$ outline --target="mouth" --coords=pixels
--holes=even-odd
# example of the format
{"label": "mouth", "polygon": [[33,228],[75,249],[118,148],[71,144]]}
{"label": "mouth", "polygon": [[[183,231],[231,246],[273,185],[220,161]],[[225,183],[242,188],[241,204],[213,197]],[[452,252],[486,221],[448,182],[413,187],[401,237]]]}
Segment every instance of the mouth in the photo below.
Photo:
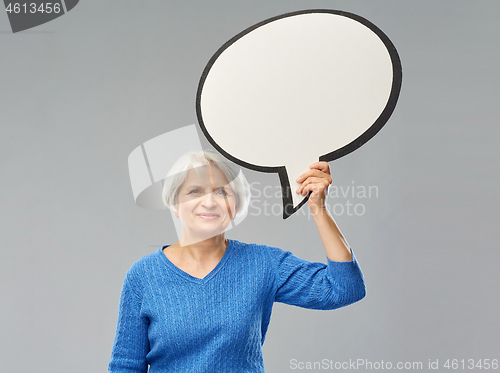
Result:
{"label": "mouth", "polygon": [[213,220],[218,218],[219,216],[220,215],[209,213],[204,213],[200,214],[197,214],[197,216],[203,219],[208,220]]}

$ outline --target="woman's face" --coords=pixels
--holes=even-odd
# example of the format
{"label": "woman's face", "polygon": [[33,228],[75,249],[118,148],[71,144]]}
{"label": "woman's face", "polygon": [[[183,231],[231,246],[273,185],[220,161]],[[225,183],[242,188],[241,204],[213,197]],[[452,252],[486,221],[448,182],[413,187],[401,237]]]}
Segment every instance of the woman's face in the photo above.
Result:
{"label": "woman's face", "polygon": [[210,166],[199,167],[189,170],[186,179],[179,189],[176,208],[178,216],[181,220],[182,224],[183,239],[192,243],[214,237],[224,232],[235,215],[235,196],[223,172],[211,163]]}

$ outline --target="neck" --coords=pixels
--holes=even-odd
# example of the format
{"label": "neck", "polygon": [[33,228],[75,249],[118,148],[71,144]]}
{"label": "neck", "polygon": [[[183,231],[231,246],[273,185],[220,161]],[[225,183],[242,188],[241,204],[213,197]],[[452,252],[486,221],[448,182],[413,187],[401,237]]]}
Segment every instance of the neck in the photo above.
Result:
{"label": "neck", "polygon": [[228,243],[226,241],[224,233],[223,233],[211,238],[196,242],[193,242],[182,237],[180,241],[175,245],[179,245],[184,253],[190,256],[197,261],[201,261],[215,257],[222,257],[226,249]]}

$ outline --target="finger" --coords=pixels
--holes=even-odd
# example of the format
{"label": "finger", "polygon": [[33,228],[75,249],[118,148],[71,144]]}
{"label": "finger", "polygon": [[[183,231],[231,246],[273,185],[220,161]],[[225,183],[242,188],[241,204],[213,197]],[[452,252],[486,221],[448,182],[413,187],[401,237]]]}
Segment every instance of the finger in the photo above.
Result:
{"label": "finger", "polygon": [[305,187],[311,184],[317,185],[320,186],[325,189],[328,189],[331,183],[331,179],[321,178],[315,178],[311,177],[307,179],[297,188],[296,193],[299,194],[303,194],[302,192]]}
{"label": "finger", "polygon": [[325,173],[326,173],[330,174],[330,170],[328,162],[322,161],[318,162],[316,162],[312,163],[309,167],[312,169],[317,169]]}
{"label": "finger", "polygon": [[297,190],[299,192],[305,187],[310,184],[313,183],[317,184],[320,183],[325,180],[325,179],[317,177],[308,177],[305,181],[301,183],[301,184]]}
{"label": "finger", "polygon": [[311,177],[305,180],[297,190],[296,193],[304,195],[304,190],[310,186],[314,187],[315,188],[320,188],[324,190],[328,189],[328,188],[330,184],[326,179],[322,178],[313,178]]}
{"label": "finger", "polygon": [[330,174],[328,173],[326,173],[317,169],[312,169],[308,171],[307,171],[301,175],[296,179],[296,182],[300,183],[307,179],[309,177],[314,177],[331,178]]}
{"label": "finger", "polygon": [[311,197],[315,197],[318,195],[320,195],[325,192],[326,188],[324,184],[312,183],[313,184],[306,185],[302,190],[301,195],[305,196],[307,193],[312,192]]}
{"label": "finger", "polygon": [[327,187],[332,183],[332,179],[330,175],[317,171],[316,176],[309,176],[304,179],[302,179],[302,177],[297,178],[297,182],[298,182],[302,185],[306,185],[311,182],[324,182]]}

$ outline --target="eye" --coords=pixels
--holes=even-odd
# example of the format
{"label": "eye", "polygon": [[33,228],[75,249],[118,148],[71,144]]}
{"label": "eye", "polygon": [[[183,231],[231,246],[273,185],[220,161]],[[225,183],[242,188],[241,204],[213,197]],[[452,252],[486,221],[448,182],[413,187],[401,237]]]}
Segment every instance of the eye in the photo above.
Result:
{"label": "eye", "polygon": [[188,192],[190,193],[187,194],[198,194],[200,192],[199,189],[194,189]]}
{"label": "eye", "polygon": [[222,188],[220,188],[215,191],[218,195],[226,196],[228,195],[226,191]]}

